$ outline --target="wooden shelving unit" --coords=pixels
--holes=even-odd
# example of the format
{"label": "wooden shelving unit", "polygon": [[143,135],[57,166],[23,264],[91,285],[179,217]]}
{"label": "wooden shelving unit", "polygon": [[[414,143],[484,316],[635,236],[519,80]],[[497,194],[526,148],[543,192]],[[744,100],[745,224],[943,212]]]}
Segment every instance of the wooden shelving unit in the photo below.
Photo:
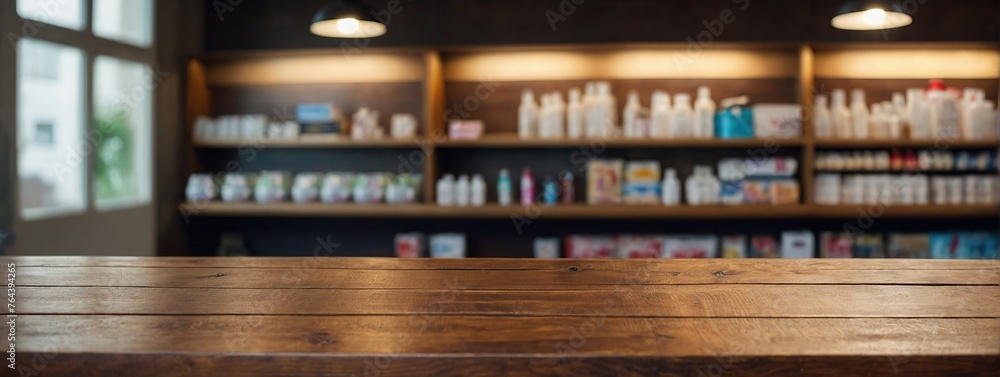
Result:
{"label": "wooden shelving unit", "polygon": [[921,206],[889,205],[847,205],[833,206],[811,205],[757,206],[750,205],[728,206],[591,205],[580,204],[547,206],[542,205],[528,206],[519,205],[501,206],[494,204],[477,207],[440,206],[432,204],[317,204],[278,203],[270,204],[209,202],[205,203],[181,203],[180,211],[194,216],[237,217],[333,217],[356,218],[449,218],[472,219],[508,219],[515,215],[525,219],[715,219],[788,219],[811,218],[853,218],[873,207],[880,207],[881,217],[908,217],[915,216],[932,218],[1000,216],[1000,206],[959,205]]}
{"label": "wooden shelving unit", "polygon": [[846,149],[855,148],[859,149],[870,148],[882,148],[886,149],[901,148],[927,148],[940,150],[957,149],[978,149],[997,148],[1000,144],[995,140],[947,140],[943,139],[933,140],[867,140],[845,139],[818,139],[813,142],[817,148],[823,148]]}
{"label": "wooden shelving unit", "polygon": [[380,139],[352,139],[348,137],[309,136],[296,139],[270,139],[264,138],[260,139],[204,140],[194,141],[194,148],[238,148],[250,146],[265,148],[271,147],[276,148],[412,148],[419,148],[421,144],[421,139],[394,139],[390,138]]}
{"label": "wooden shelving unit", "polygon": [[[188,127],[197,116],[249,113],[288,114],[300,102],[334,101],[348,114],[363,105],[381,111],[384,127],[393,112],[413,113],[422,121],[416,140],[354,140],[344,136],[268,141],[221,140],[203,141],[187,139],[193,150],[190,172],[220,171],[232,162],[243,171],[274,169],[313,171],[378,171],[423,173],[422,202],[407,205],[206,203],[180,203],[180,212],[198,218],[306,218],[291,225],[275,224],[278,232],[295,233],[302,224],[321,224],[326,219],[386,219],[439,220],[434,223],[449,231],[475,230],[474,220],[509,220],[517,216],[531,220],[650,220],[636,224],[646,231],[657,229],[656,220],[699,220],[723,225],[716,232],[767,231],[815,226],[814,232],[842,229],[826,225],[855,219],[868,212],[893,221],[879,222],[884,231],[912,219],[950,219],[938,228],[992,226],[1000,220],[999,206],[903,206],[855,205],[825,206],[814,204],[815,155],[825,150],[876,149],[992,150],[1000,147],[996,140],[868,140],[816,139],[811,127],[813,96],[839,89],[865,88],[871,102],[888,100],[892,92],[925,85],[927,78],[942,78],[958,86],[985,87],[989,101],[1000,91],[1000,47],[984,44],[967,44],[956,47],[928,44],[886,45],[885,52],[877,45],[718,44],[679,64],[663,64],[688,57],[685,44],[648,44],[623,46],[476,47],[443,49],[375,48],[349,59],[336,50],[215,54],[190,60],[188,83]],[[658,160],[664,168],[676,168],[684,180],[692,165],[715,164],[720,157],[795,157],[798,161],[801,204],[788,206],[594,206],[583,204],[525,207],[521,206],[441,207],[435,204],[435,182],[442,174],[485,174],[490,200],[495,201],[495,174],[502,167],[516,175],[523,166],[542,176],[570,169],[577,175],[577,197],[582,195],[586,157]],[[692,94],[700,84],[710,86],[714,100],[748,94],[752,103],[797,103],[802,105],[803,133],[795,139],[628,139],[621,135],[596,139],[522,139],[517,136],[516,112],[522,89],[542,93],[580,88],[595,78],[612,82],[612,94],[621,101],[634,89],[645,106],[653,90]],[[487,127],[482,138],[474,140],[448,140],[447,119],[482,119]],[[489,241],[494,250],[527,241],[508,238]],[[954,56],[973,57],[975,61],[954,65]],[[340,232],[368,231],[350,223]],[[891,54],[891,66],[880,63],[879,54]],[[233,231],[209,225],[204,232]],[[914,63],[901,68],[900,59],[913,59]],[[861,171],[828,171],[832,173],[880,173]]]}

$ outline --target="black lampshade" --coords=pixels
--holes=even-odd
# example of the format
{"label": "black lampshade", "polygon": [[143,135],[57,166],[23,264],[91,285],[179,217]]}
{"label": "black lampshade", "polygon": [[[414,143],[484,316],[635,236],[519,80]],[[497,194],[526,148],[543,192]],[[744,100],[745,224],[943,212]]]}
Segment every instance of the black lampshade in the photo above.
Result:
{"label": "black lampshade", "polygon": [[863,0],[861,1],[848,1],[844,3],[837,15],[833,18],[831,23],[835,28],[847,30],[876,30],[896,28],[908,25],[912,22],[912,18],[906,14],[900,0]]}
{"label": "black lampshade", "polygon": [[319,9],[313,18],[310,30],[313,34],[326,37],[341,38],[361,38],[376,37],[385,34],[387,30],[386,26],[374,18],[374,11],[360,0],[333,0]]}

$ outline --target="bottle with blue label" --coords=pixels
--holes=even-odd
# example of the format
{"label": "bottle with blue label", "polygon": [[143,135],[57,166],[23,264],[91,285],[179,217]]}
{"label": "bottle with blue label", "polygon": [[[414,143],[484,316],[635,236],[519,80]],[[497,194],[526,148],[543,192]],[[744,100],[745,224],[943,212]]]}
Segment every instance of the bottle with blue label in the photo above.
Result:
{"label": "bottle with blue label", "polygon": [[551,176],[546,176],[543,187],[543,198],[544,204],[548,206],[555,205],[558,200],[558,194],[559,188],[556,182],[552,178]]}

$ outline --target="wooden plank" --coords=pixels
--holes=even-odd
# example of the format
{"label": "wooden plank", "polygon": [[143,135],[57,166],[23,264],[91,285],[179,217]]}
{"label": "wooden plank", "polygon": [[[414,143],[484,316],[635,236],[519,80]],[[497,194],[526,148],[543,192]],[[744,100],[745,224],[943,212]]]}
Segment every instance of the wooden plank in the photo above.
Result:
{"label": "wooden plank", "polygon": [[656,319],[610,318],[599,315],[583,318],[547,318],[436,316],[400,317],[351,316],[310,318],[275,316],[27,316],[19,317],[19,355],[49,354],[44,375],[80,375],[72,371],[87,371],[88,375],[144,376],[159,375],[210,376],[224,371],[229,376],[365,375],[367,368],[381,376],[445,375],[460,369],[470,375],[506,373],[516,375],[717,375],[713,370],[725,371],[726,375],[821,374],[837,370],[839,375],[861,374],[870,375],[951,375],[956,374],[987,375],[996,371],[1000,349],[1000,321],[996,319],[716,319],[694,318]]}
{"label": "wooden plank", "polygon": [[337,134],[328,136],[324,135],[302,137],[297,139],[282,140],[258,139],[254,140],[226,139],[198,140],[193,143],[196,148],[244,148],[248,147],[267,148],[419,148],[422,140],[416,139],[395,139],[391,138],[375,139],[353,139],[347,136]]}
{"label": "wooden plank", "polygon": [[622,285],[762,284],[854,285],[867,284],[890,285],[998,285],[1000,274],[996,269],[965,270],[960,272],[949,270],[890,270],[886,269],[852,270],[818,269],[794,267],[785,269],[766,264],[762,268],[721,268],[711,265],[691,265],[675,269],[621,271],[617,270],[563,269],[541,270],[453,270],[425,273],[402,270],[326,269],[303,267],[284,268],[182,267],[136,268],[122,267],[20,267],[17,271],[17,286],[81,287],[85,286],[106,287],[198,288],[327,289],[415,289],[438,290],[452,288],[442,280],[442,275],[460,281],[466,290],[618,289]]}
{"label": "wooden plank", "polygon": [[478,258],[473,259],[395,258],[366,258],[348,257],[326,258],[256,257],[120,257],[112,256],[100,257],[78,256],[2,256],[0,263],[14,263],[19,267],[214,267],[271,268],[426,270],[553,270],[573,269],[577,271],[598,270],[662,273],[670,274],[676,272],[686,273],[690,270],[709,269],[713,271],[731,269],[748,270],[759,269],[779,271],[837,270],[842,271],[887,270],[1000,270],[1000,260],[940,260],[918,259],[668,259],[504,259]]}
{"label": "wooden plank", "polygon": [[464,290],[461,281],[441,273],[442,284],[450,284],[452,290],[411,290],[251,289],[185,288],[83,287],[19,287],[18,292],[18,314],[218,314],[321,315],[397,315],[443,313],[451,315],[577,316],[587,316],[602,310],[609,316],[626,317],[894,317],[932,318],[996,317],[1000,301],[1000,286],[905,286],[741,285],[626,286],[616,290]]}

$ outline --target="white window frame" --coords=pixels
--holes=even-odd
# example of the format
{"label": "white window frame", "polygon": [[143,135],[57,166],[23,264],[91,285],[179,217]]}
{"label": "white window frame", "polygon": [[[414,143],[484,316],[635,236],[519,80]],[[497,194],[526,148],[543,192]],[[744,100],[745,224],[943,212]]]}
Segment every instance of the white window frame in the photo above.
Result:
{"label": "white window frame", "polygon": [[[82,112],[85,136],[100,130],[95,118],[94,77],[95,63],[98,55],[135,62],[145,65],[154,75],[153,80],[157,79],[156,52],[157,48],[155,8],[157,0],[150,0],[149,21],[149,43],[143,47],[98,36],[93,31],[94,0],[82,0],[83,29],[75,30],[24,18],[16,12],[2,20],[12,24],[3,28],[7,44],[12,30],[17,39],[28,38],[64,45],[82,50],[84,59],[83,74]],[[150,128],[135,140],[137,149],[145,150],[147,157],[140,159],[139,163],[148,165],[135,167],[137,171],[146,172],[140,176],[140,198],[105,199],[98,206],[95,185],[97,152],[86,153],[85,177],[85,207],[83,211],[55,208],[51,210],[39,209],[36,214],[27,217],[19,199],[12,203],[18,217],[24,221],[31,221],[72,216],[94,211],[102,213],[152,204],[155,193],[154,185],[155,171],[153,134],[157,128],[155,90],[148,94],[148,113],[150,117]],[[5,10],[16,10],[16,0],[9,5],[0,4]],[[17,111],[19,98],[15,95],[10,110]],[[23,69],[15,64],[14,84],[19,86],[17,70]],[[19,182],[20,178],[15,165],[11,177]],[[19,151],[13,150],[11,154],[16,157]]]}

